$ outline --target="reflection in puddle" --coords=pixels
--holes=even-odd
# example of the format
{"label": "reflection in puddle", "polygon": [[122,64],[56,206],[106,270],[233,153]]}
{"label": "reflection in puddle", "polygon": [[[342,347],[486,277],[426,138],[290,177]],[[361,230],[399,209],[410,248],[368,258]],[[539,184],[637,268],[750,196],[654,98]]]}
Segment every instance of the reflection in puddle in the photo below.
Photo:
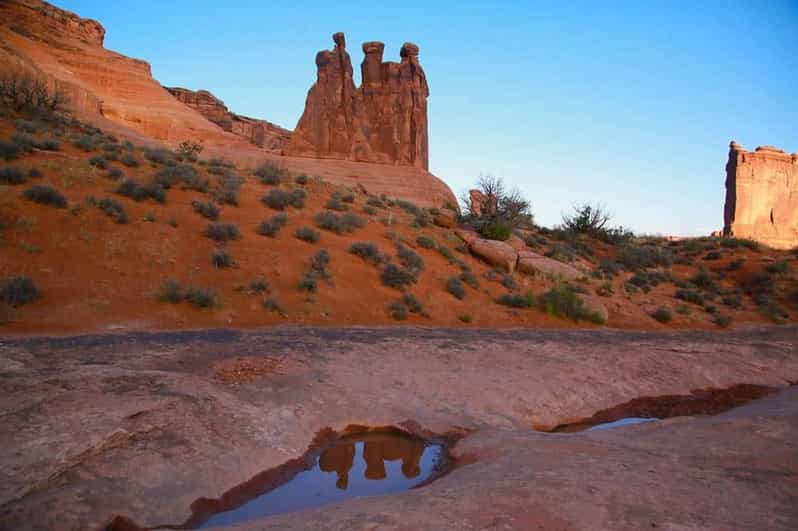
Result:
{"label": "reflection in puddle", "polygon": [[368,433],[357,435],[345,436],[335,441],[314,458],[310,467],[297,473],[287,481],[237,506],[212,514],[196,515],[189,527],[198,528],[209,528],[242,522],[281,513],[291,512],[344,500],[352,497],[391,493],[409,489],[435,477],[443,471],[446,457],[445,446],[441,443],[430,442],[403,434],[389,433]]}

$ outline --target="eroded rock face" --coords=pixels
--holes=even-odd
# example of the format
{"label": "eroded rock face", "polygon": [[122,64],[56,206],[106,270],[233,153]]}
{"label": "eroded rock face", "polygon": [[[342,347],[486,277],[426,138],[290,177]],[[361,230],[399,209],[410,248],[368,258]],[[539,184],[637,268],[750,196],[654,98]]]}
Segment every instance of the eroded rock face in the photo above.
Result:
{"label": "eroded rock face", "polygon": [[733,140],[730,145],[729,158],[726,167],[726,197],[724,211],[724,235],[753,239],[775,248],[786,249],[798,246],[798,153],[789,154],[771,146],[762,146],[751,152],[745,150]]}
{"label": "eroded rock face", "polygon": [[361,68],[363,82],[360,88],[355,87],[351,60],[347,51],[344,34],[333,34],[334,49],[320,51],[316,56],[317,80],[308,93],[305,110],[286,149],[286,154],[291,155],[336,158],[366,162],[389,163],[428,169],[427,99],[429,92],[424,72],[418,60],[419,47],[411,43],[405,43],[400,50],[401,62],[382,62],[384,44],[379,42],[367,42],[363,44],[364,58]]}
{"label": "eroded rock face", "polygon": [[570,265],[531,251],[520,251],[518,254],[518,271],[522,273],[531,274],[541,274],[565,280],[575,280],[585,275],[581,271]]}
{"label": "eroded rock face", "polygon": [[507,243],[499,241],[477,238],[469,244],[470,251],[490,264],[502,267],[511,273],[515,271],[518,255],[517,251],[513,247]]}
{"label": "eroded rock face", "polygon": [[206,118],[220,127],[225,131],[230,132],[242,137],[252,144],[275,153],[281,153],[291,137],[291,132],[270,122],[237,114],[230,111],[222,100],[205,90],[194,91],[178,87],[164,87],[177,99],[181,102],[196,110]]}

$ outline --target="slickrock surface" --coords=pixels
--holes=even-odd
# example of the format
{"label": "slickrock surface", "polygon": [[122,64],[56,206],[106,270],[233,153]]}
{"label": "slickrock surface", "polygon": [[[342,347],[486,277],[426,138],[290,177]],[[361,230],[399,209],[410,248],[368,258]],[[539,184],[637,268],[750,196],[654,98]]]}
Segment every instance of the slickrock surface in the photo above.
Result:
{"label": "slickrock surface", "polygon": [[418,59],[419,49],[415,44],[405,42],[400,51],[401,63],[382,61],[384,44],[380,42],[369,42],[362,44],[365,57],[361,66],[363,83],[359,89],[355,87],[351,60],[346,48],[344,33],[337,33],[332,36],[335,43],[333,50],[322,50],[316,56],[317,80],[308,93],[305,109],[286,149],[286,154],[324,158],[335,158],[367,162],[391,163],[428,169],[427,99],[429,92],[426,77]]}
{"label": "slickrock surface", "polygon": [[798,328],[787,326],[718,333],[577,332],[402,329],[347,329],[277,328],[255,332],[211,331],[48,338],[0,338],[0,407],[4,419],[0,437],[0,529],[93,529],[118,512],[145,526],[180,523],[188,517],[190,504],[201,496],[213,498],[259,473],[303,453],[317,431],[326,426],[341,429],[349,424],[398,425],[441,433],[453,430],[471,432],[454,448],[463,465],[427,487],[394,495],[360,499],[325,508],[241,525],[240,529],[631,529],[794,529],[798,523],[798,398],[795,388],[717,417],[676,419],[602,432],[544,434],[533,431],[580,419],[637,397],[688,394],[691,390],[745,383],[782,387],[798,379]]}
{"label": "slickrock surface", "polygon": [[730,145],[729,156],[726,168],[726,196],[724,212],[724,234],[742,238],[750,238],[778,249],[789,249],[798,246],[798,153],[789,154],[772,146],[757,147],[755,151],[747,151],[733,140]]}

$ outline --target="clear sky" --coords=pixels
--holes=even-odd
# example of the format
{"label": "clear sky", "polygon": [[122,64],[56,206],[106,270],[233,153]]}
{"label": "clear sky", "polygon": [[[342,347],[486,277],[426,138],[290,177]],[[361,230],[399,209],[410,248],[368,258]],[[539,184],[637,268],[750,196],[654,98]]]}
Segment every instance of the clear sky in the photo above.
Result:
{"label": "clear sky", "polygon": [[102,22],[106,29],[106,47],[151,62],[154,76],[163,84],[210,90],[238,113],[269,120],[293,129],[303,109],[306,92],[315,79],[315,52],[332,47],[331,33],[344,30],[358,83],[362,41],[379,40],[386,43],[385,60],[397,60],[402,42],[416,42],[429,84],[430,168],[460,195],[482,172],[500,176],[530,199],[539,224],[554,225],[575,202],[600,202],[614,214],[614,221],[641,233],[702,234],[721,228],[727,143],[733,138],[748,149],[771,144],[791,152],[798,152],[798,0],[734,1],[636,1],[482,2],[460,1],[345,2],[160,1],[56,0],[57,5]]}

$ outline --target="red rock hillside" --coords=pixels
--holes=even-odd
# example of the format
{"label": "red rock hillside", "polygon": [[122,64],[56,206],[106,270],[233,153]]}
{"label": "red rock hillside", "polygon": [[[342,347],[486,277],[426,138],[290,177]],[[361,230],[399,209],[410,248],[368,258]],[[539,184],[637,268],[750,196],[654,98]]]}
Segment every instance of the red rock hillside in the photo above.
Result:
{"label": "red rock hillside", "polygon": [[[253,166],[265,160],[274,160],[289,170],[318,176],[330,182],[349,186],[358,185],[373,193],[411,200],[421,206],[440,206],[447,202],[455,204],[457,199],[445,183],[427,171],[426,105],[402,107],[401,120],[397,121],[389,114],[373,121],[375,136],[364,139],[361,144],[370,148],[365,157],[334,156],[343,160],[319,159],[324,153],[293,148],[286,151],[296,156],[281,156],[279,152],[286,143],[289,132],[265,121],[240,116],[228,111],[222,102],[213,110],[203,104],[179,101],[190,99],[185,93],[179,100],[153,78],[148,63],[103,48],[105,30],[101,24],[39,0],[5,0],[0,3],[0,73],[21,72],[35,76],[65,94],[74,114],[121,138],[140,144],[164,143],[172,147],[185,140],[201,141],[205,147],[204,156],[228,158],[243,166]],[[406,82],[398,95],[369,100],[372,109],[376,109],[380,100],[390,110],[394,104],[422,94],[426,100],[426,84],[415,54],[417,49],[407,45],[402,63],[381,63],[381,74],[393,76],[394,84],[399,83],[397,76],[412,76],[413,89]],[[350,130],[345,120],[328,129],[328,134],[348,140]],[[388,128],[396,133],[391,142],[385,141]],[[317,112],[311,104],[303,116]],[[301,119],[298,138],[306,131]]]}

